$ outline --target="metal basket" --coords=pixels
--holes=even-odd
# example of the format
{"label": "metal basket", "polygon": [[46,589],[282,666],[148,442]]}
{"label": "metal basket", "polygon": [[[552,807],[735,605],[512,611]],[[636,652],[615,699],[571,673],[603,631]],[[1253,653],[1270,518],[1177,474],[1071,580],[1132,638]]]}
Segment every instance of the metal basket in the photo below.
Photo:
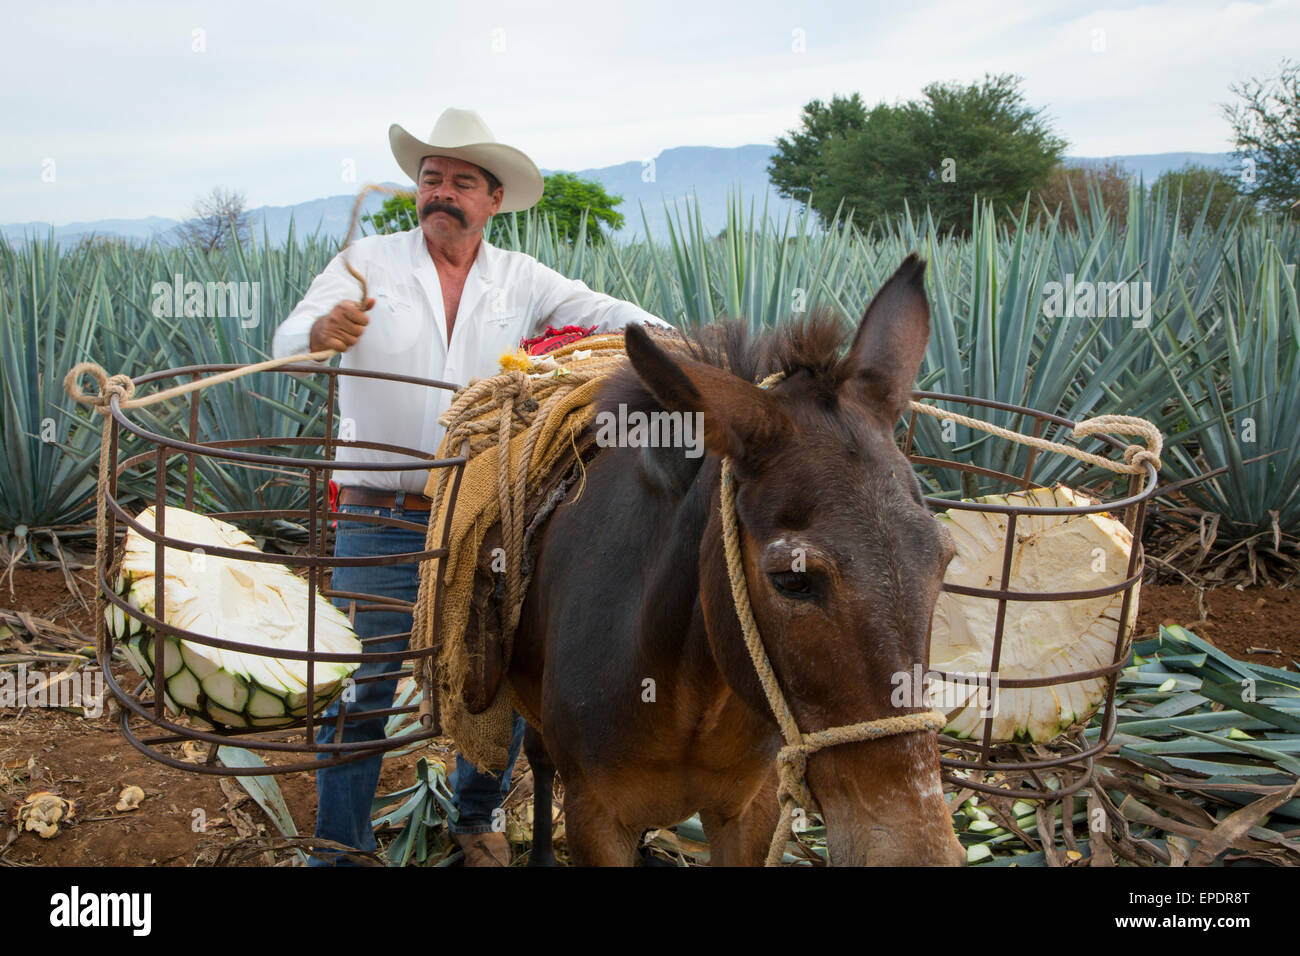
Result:
{"label": "metal basket", "polygon": [[[1100,732],[1095,741],[1088,741],[1081,726],[1047,744],[993,743],[991,717],[984,718],[982,738],[964,740],[940,734],[939,742],[944,780],[954,786],[1007,797],[1055,799],[1076,792],[1088,784],[1092,775],[1094,757],[1110,745],[1116,728],[1115,696],[1118,678],[1133,638],[1127,623],[1135,585],[1141,580],[1144,567],[1141,538],[1147,500],[1156,492],[1157,472],[1152,464],[1144,462],[1145,474],[1130,476],[1126,496],[1091,506],[1040,508],[925,497],[931,508],[980,511],[1007,515],[1000,586],[985,588],[943,584],[943,591],[998,601],[990,674],[999,672],[1007,603],[1013,602],[1082,600],[1123,592],[1112,663],[1096,669],[1046,677],[997,679],[997,689],[1055,686],[1096,678],[1107,679]],[[1018,517],[1033,514],[1070,515],[1102,512],[1120,514],[1133,539],[1124,580],[1095,590],[1015,592],[1008,589]],[[911,411],[903,449],[910,461],[933,471],[965,473],[1004,483],[1013,491],[1033,487],[1031,476],[1040,454],[1054,454],[1030,447],[1022,474],[1014,475],[968,463],[924,456],[913,450],[918,412]],[[1077,424],[1064,418],[1022,406],[942,393],[916,392],[914,399],[999,410],[1019,414],[1022,431],[1041,439],[1050,428],[1058,429],[1054,440],[1061,441]],[[938,679],[971,685],[990,682],[988,675],[933,672]],[[1129,443],[1108,435],[1095,435],[1098,440],[1122,452]]]}
{"label": "metal basket", "polygon": [[[108,542],[114,544],[119,520],[162,547],[155,548],[155,616],[138,611],[112,588],[115,546],[100,550],[96,567],[98,585],[105,599],[153,631],[155,676],[164,671],[162,634],[206,646],[308,662],[306,717],[273,730],[221,728],[206,730],[180,723],[165,712],[163,693],[153,694],[143,678],[131,691],[118,684],[111,671],[111,652],[99,661],[104,680],[120,706],[119,720],[122,733],[139,752],[170,767],[204,774],[252,776],[322,769],[371,757],[429,739],[439,732],[433,702],[427,700],[379,710],[349,712],[346,699],[340,697],[334,742],[321,744],[314,739],[321,722],[313,680],[316,662],[406,662],[396,670],[356,681],[395,681],[411,675],[415,664],[438,650],[367,651],[365,645],[392,641],[403,634],[389,634],[363,639],[360,655],[315,651],[316,595],[348,600],[350,620],[359,612],[382,610],[411,612],[412,603],[372,594],[336,592],[322,586],[322,573],[335,567],[387,565],[446,558],[451,521],[445,523],[439,548],[385,556],[335,558],[328,546],[331,525],[341,514],[330,510],[328,495],[329,472],[452,469],[450,508],[454,508],[466,457],[438,459],[423,451],[362,441],[347,441],[334,437],[335,403],[339,376],[405,383],[454,392],[459,386],[452,383],[373,371],[294,363],[258,374],[313,373],[328,378],[324,437],[244,437],[202,441],[199,435],[200,390],[189,393],[188,441],[157,434],[133,422],[114,396],[110,402],[109,450],[110,472],[106,494]],[[166,508],[156,509],[156,532],[140,526],[118,501],[119,478],[129,469],[145,464],[154,470],[156,504],[167,502],[168,467],[177,456],[185,462],[184,507],[193,510],[196,462],[205,457],[231,467],[268,468],[306,479],[306,509],[214,512],[209,517],[232,521],[275,518],[299,521],[308,531],[307,551],[296,554],[265,554],[187,543],[166,535]],[[161,572],[167,547],[222,557],[305,569],[309,595],[307,652],[281,651],[207,636],[167,625]],[[379,741],[340,742],[346,724],[409,713],[402,731]],[[311,756],[308,760],[265,766],[227,766],[218,762],[220,748]],[[334,449],[344,446],[390,452],[414,459],[413,463],[386,464],[333,462]],[[167,370],[133,379],[137,388],[163,379],[193,379],[242,367],[237,365],[200,365]],[[179,760],[158,748],[187,740],[208,745],[202,764]],[[324,449],[321,458],[286,457],[246,449],[279,446]],[[394,517],[348,513],[347,520],[422,530],[424,526]],[[119,437],[123,429],[151,448],[119,462]],[[133,716],[145,719],[161,733],[141,738],[128,723]],[[435,629],[443,606],[440,574],[431,610]],[[247,387],[224,383],[213,387]]]}

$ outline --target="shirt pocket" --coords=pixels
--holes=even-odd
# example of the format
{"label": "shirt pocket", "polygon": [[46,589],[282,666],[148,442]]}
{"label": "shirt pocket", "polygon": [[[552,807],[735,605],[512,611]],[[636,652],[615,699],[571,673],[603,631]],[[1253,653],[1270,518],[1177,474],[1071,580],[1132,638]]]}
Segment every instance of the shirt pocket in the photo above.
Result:
{"label": "shirt pocket", "polygon": [[512,352],[518,348],[525,324],[525,309],[517,294],[498,285],[487,289],[475,310],[477,322],[485,339],[496,349]]}
{"label": "shirt pocket", "polygon": [[369,322],[361,339],[367,347],[386,354],[406,352],[416,347],[420,333],[420,313],[416,297],[421,294],[415,286],[386,284],[370,292],[376,303],[368,313]]}

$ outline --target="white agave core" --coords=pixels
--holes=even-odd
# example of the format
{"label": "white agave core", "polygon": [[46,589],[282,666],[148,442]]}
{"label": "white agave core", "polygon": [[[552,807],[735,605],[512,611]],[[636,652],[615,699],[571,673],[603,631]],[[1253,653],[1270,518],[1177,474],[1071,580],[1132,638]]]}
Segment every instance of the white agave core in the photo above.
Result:
{"label": "white agave core", "polygon": [[[998,679],[1045,677],[1095,669],[1112,663],[1123,591],[1102,597],[1070,601],[1007,602]],[[1123,524],[1104,513],[1081,515],[1019,515],[1008,590],[1027,592],[1090,590],[1119,583],[1125,577],[1133,538]],[[969,688],[938,681],[932,691],[950,722],[945,732],[960,738],[982,738],[985,719],[992,713],[992,741],[1027,739],[1046,743],[1094,714],[1105,697],[1106,680],[1094,679],[1037,688],[998,689],[993,708],[973,697],[967,706],[956,703],[968,697]],[[984,675],[990,671],[998,602],[992,599],[942,592],[935,607],[931,640],[931,669]],[[939,516],[954,538],[957,552],[944,577],[947,583],[994,589],[1000,584],[1007,515],[953,509]],[[983,502],[1044,507],[1073,507],[1096,503],[1062,485],[976,500]],[[1137,615],[1136,587],[1129,617]]]}
{"label": "white agave core", "polygon": [[[283,565],[245,561],[167,547],[164,568],[164,610],[167,623],[200,634],[277,650],[307,650],[308,583]],[[212,722],[229,726],[274,726],[306,713],[308,662],[220,649],[187,640],[166,639],[168,704]],[[169,505],[165,525],[168,538],[197,544],[260,553],[252,539],[233,525]],[[152,614],[155,594],[155,545],[132,529],[127,533],[122,567],[122,585],[129,603]],[[345,615],[317,594],[315,621],[316,651],[357,654],[363,650]],[[342,691],[342,681],[355,671],[359,662],[316,662],[314,673],[316,710],[322,710]],[[150,637],[124,643],[131,664],[150,677]],[[136,518],[143,527],[154,530],[154,508],[147,509]]]}

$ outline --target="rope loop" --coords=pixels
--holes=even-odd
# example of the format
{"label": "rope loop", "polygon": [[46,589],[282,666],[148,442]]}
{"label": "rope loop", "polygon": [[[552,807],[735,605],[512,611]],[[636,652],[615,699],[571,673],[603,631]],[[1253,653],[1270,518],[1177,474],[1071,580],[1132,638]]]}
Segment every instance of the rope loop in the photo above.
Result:
{"label": "rope loop", "polygon": [[514,370],[492,378],[494,403],[499,406],[506,404],[507,400],[514,401],[522,397],[526,399],[533,397],[528,376],[519,370]]}
{"label": "rope loop", "polygon": [[1150,463],[1157,471],[1161,468],[1160,456],[1163,449],[1163,438],[1160,432],[1151,422],[1138,417],[1114,414],[1096,416],[1080,422],[1072,430],[1072,436],[1077,439],[1105,432],[1138,436],[1145,440],[1146,446],[1131,444],[1125,449],[1123,455],[1125,463],[1135,470]]}
{"label": "rope loop", "polygon": [[[102,415],[109,415],[111,399],[116,396],[122,402],[130,400],[134,396],[135,386],[130,377],[123,374],[108,375],[104,369],[96,363],[87,361],[76,364],[66,375],[64,381],[65,392],[74,400],[81,404],[93,407]],[[97,394],[89,394],[81,388],[80,380],[83,375],[90,375],[98,386]]]}
{"label": "rope loop", "polygon": [[778,753],[778,778],[777,797],[780,804],[784,807],[802,806],[812,810],[817,809],[817,804],[806,784],[806,775],[808,750],[800,743],[784,745]]}
{"label": "rope loop", "polygon": [[740,531],[736,505],[737,488],[729,457],[722,458],[719,490],[724,550],[734,607],[751,661],[785,742],[777,756],[779,818],[770,843],[765,865],[780,866],[787,840],[793,833],[792,824],[795,809],[800,806],[815,810],[818,806],[806,782],[807,759],[812,754],[831,746],[916,732],[937,732],[947,723],[943,714],[933,711],[892,716],[802,734],[775,674],[760,635],[751,602],[741,554]]}

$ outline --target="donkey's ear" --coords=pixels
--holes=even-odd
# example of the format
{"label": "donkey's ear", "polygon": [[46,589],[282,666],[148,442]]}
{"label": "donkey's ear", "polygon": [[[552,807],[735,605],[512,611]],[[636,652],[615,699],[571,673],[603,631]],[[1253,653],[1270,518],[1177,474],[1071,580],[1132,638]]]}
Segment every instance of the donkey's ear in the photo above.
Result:
{"label": "donkey's ear", "polygon": [[706,447],[717,454],[729,456],[739,463],[748,462],[790,425],[787,415],[770,394],[726,370],[699,361],[672,356],[654,342],[639,325],[629,325],[625,331],[626,352],[640,379],[666,410],[688,414],[701,413]]}
{"label": "donkey's ear", "polygon": [[868,403],[880,409],[891,424],[907,406],[928,343],[930,331],[930,311],[924,288],[925,261],[913,252],[903,262],[895,273],[879,290],[866,310],[846,359],[851,370],[844,387],[857,389]]}

